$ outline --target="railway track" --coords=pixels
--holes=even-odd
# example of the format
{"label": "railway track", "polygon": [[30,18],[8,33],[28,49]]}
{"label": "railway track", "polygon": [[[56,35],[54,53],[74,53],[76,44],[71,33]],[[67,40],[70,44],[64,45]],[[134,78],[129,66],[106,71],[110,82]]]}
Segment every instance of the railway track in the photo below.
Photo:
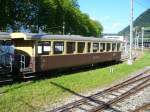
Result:
{"label": "railway track", "polygon": [[94,94],[88,97],[86,97],[82,99],[68,104],[50,111],[51,112],[98,112],[109,108],[113,108],[111,106],[116,104],[116,103],[120,102],[125,99],[139,91],[149,86],[150,86],[150,71],[149,69],[142,73],[140,73],[136,76],[121,83],[105,90],[100,92],[96,94]]}
{"label": "railway track", "polygon": [[150,103],[146,103],[148,104],[144,104],[140,107],[139,107],[136,109],[130,112],[149,112],[150,110]]}
{"label": "railway track", "polygon": [[[122,55],[120,61],[124,62],[128,60],[129,58],[129,54],[127,55]],[[136,53],[132,54],[132,59],[135,60],[139,55],[139,53]]]}

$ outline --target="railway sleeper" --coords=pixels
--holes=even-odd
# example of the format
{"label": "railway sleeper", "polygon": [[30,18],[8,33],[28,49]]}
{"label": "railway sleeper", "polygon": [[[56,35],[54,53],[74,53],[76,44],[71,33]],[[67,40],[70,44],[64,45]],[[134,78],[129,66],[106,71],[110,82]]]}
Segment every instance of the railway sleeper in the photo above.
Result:
{"label": "railway sleeper", "polygon": [[94,109],[94,106],[84,105],[86,104],[82,105],[81,105],[77,108],[81,108],[82,111],[82,109],[87,111],[92,109],[93,107]]}
{"label": "railway sleeper", "polygon": [[112,92],[108,93],[114,96],[118,96],[122,94],[116,91],[112,91],[114,92]]}
{"label": "railway sleeper", "polygon": [[115,98],[117,96],[110,94],[108,94],[107,97],[111,99]]}
{"label": "railway sleeper", "polygon": [[105,102],[105,103],[109,101],[111,99],[109,99],[105,97],[98,97],[98,100]]}
{"label": "railway sleeper", "polygon": [[103,98],[110,99],[117,97],[111,94],[107,93],[107,94],[101,96],[99,96]]}
{"label": "railway sleeper", "polygon": [[[139,91],[144,88],[150,85],[150,83],[146,83],[150,80],[148,79],[145,81],[144,81],[135,87],[128,91],[127,91],[121,95],[116,98],[112,100],[107,102],[108,106],[109,105],[115,104],[123,100],[127,97],[128,97],[133,94],[137,92],[138,91]],[[99,111],[107,107],[105,106],[107,105],[101,105],[91,110],[90,111],[90,112],[94,112]]]}
{"label": "railway sleeper", "polygon": [[86,102],[86,106],[87,105],[94,107],[99,105],[100,104],[93,101],[88,101],[90,102]]}
{"label": "railway sleeper", "polygon": [[129,90],[130,90],[130,89],[126,87],[127,88],[122,88],[117,91],[121,93],[122,93],[122,94]]}

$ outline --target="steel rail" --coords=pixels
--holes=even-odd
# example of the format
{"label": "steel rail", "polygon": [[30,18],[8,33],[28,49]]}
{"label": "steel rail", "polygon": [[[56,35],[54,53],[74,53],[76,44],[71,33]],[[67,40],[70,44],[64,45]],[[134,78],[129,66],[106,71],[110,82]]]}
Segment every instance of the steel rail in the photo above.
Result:
{"label": "steel rail", "polygon": [[62,112],[69,111],[69,110],[77,107],[81,105],[86,104],[86,103],[91,101],[91,102],[96,100],[96,97],[98,97],[103,94],[110,93],[108,92],[113,92],[115,89],[115,91],[120,88],[124,87],[130,84],[132,84],[136,82],[141,80],[146,79],[148,78],[149,80],[150,76],[140,77],[148,71],[147,69],[145,72],[141,73],[138,75],[123,82],[117,85],[112,87],[112,88],[105,89],[104,91],[94,94],[88,97],[83,98],[80,100],[67,104],[61,107],[59,107],[55,109],[50,111],[51,112],[59,112],[57,111]]}
{"label": "steel rail", "polygon": [[110,105],[115,104],[119,102],[133,94],[136,93],[136,92],[141,90],[146,87],[150,86],[150,81],[149,83],[150,79],[148,79],[143,82],[139,84],[133,88],[126,92],[116,98],[114,98],[114,99],[109,101],[105,104],[103,104],[89,111],[90,112],[99,112],[103,110],[104,109],[110,108],[107,106],[112,106]]}

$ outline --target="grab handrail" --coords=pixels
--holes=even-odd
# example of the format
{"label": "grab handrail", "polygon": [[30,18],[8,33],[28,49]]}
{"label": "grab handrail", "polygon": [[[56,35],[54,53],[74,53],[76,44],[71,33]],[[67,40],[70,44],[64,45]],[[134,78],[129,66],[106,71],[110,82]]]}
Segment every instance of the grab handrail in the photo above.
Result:
{"label": "grab handrail", "polygon": [[20,70],[22,73],[25,68],[25,55],[21,54],[20,53],[21,58],[20,62],[21,66]]}

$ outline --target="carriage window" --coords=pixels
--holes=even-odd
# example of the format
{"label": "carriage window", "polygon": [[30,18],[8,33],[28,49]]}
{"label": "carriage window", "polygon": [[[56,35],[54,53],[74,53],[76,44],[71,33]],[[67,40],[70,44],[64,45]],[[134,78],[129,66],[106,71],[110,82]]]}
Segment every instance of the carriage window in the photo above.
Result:
{"label": "carriage window", "polygon": [[42,54],[42,43],[38,43],[38,54]]}
{"label": "carriage window", "polygon": [[116,43],[113,43],[112,46],[112,51],[115,51],[116,47]]}
{"label": "carriage window", "polygon": [[103,52],[105,51],[105,43],[100,43],[100,51]]}
{"label": "carriage window", "polygon": [[83,53],[85,48],[85,43],[83,42],[78,42],[78,53]]}
{"label": "carriage window", "polygon": [[120,51],[120,45],[121,47],[120,43],[117,43],[117,51]]}
{"label": "carriage window", "polygon": [[50,52],[51,48],[50,45],[51,47],[50,42],[43,42],[43,52],[45,53]]}
{"label": "carriage window", "polygon": [[88,54],[90,51],[91,47],[91,43],[88,43]]}
{"label": "carriage window", "polygon": [[54,54],[62,54],[64,51],[64,42],[54,42]]}
{"label": "carriage window", "polygon": [[99,50],[99,43],[93,43],[93,52],[98,52]]}
{"label": "carriage window", "polygon": [[67,42],[67,53],[74,53],[75,49],[75,42]]}
{"label": "carriage window", "polygon": [[38,54],[45,55],[49,55],[51,48],[51,43],[49,42],[39,42],[38,45]]}
{"label": "carriage window", "polygon": [[110,51],[111,49],[111,43],[107,43],[107,51]]}

